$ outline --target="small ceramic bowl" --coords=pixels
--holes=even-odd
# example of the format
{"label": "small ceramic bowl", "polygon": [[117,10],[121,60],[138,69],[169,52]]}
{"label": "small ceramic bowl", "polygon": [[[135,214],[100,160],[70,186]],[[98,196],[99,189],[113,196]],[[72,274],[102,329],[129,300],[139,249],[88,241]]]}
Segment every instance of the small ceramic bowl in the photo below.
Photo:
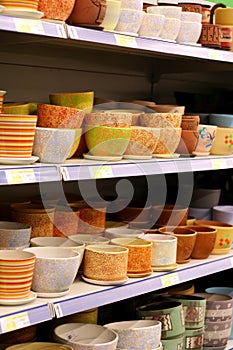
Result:
{"label": "small ceramic bowl", "polygon": [[82,132],[82,129],[67,129],[51,128],[47,128],[37,127],[35,132],[35,136],[32,154],[38,156],[41,163],[62,163],[73,155],[77,149],[79,144]]}
{"label": "small ceramic bowl", "polygon": [[144,18],[144,13],[142,10],[138,10],[129,8],[121,8],[119,19],[115,28],[115,31],[118,32],[125,33],[123,34],[137,35],[139,29],[142,22],[143,16]]}
{"label": "small ceramic bowl", "polygon": [[233,151],[233,128],[217,127],[216,135],[211,149],[210,152],[210,154],[217,155],[231,155]]}
{"label": "small ceramic bowl", "polygon": [[209,120],[210,124],[212,124],[221,127],[232,128],[233,126],[233,115],[229,114],[215,114],[211,113],[209,116]]}
{"label": "small ceramic bowl", "polygon": [[140,123],[141,125],[146,127],[161,128],[171,128],[171,127],[175,128],[179,128],[181,125],[182,115],[178,113],[146,113],[140,116]]}
{"label": "small ceramic bowl", "polygon": [[199,124],[198,129],[197,127],[198,135],[199,135],[197,144],[195,149],[193,152],[194,155],[198,155],[202,156],[209,155],[216,135],[217,126],[213,125],[209,125]]}
{"label": "small ceramic bowl", "polygon": [[147,7],[147,12],[150,13],[154,13],[163,15],[167,18],[174,18],[179,19],[181,18],[181,14],[182,10],[181,8],[177,6],[173,6],[169,4],[169,5],[165,6],[167,5],[151,6]]}
{"label": "small ceramic bowl", "polygon": [[24,103],[16,102],[14,103],[4,103],[2,107],[2,113],[7,114],[13,114],[26,115],[31,113],[29,113],[30,109],[30,104],[28,103]]}
{"label": "small ceramic bowl", "polygon": [[153,38],[157,38],[160,34],[162,30],[163,25],[165,20],[165,16],[164,15],[149,13],[145,13],[141,23],[141,25],[138,32],[139,36],[144,37]]}
{"label": "small ceramic bowl", "polygon": [[149,127],[133,126],[131,128],[131,132],[130,141],[124,153],[124,158],[130,158],[130,156],[141,156],[152,157],[153,152],[157,144],[160,132],[160,129],[155,129],[157,130],[157,134],[154,133]]}
{"label": "small ceramic bowl", "polygon": [[130,127],[132,123],[132,115],[133,114],[128,111],[116,110],[102,110],[98,111],[94,111],[90,113],[85,116],[85,126],[100,126],[119,127]]}
{"label": "small ceramic bowl", "polygon": [[25,248],[25,252],[29,252],[36,255],[36,259],[35,266],[32,283],[32,290],[38,293],[57,293],[67,291],[70,287],[74,280],[77,274],[81,261],[81,255],[79,252],[71,250],[66,248],[58,247],[31,247],[26,249]]}
{"label": "small ceramic bowl", "polygon": [[143,235],[143,231],[137,229],[121,228],[107,228],[104,233],[104,237],[108,238],[110,240],[114,238],[132,237],[141,237],[139,236]]}
{"label": "small ceramic bowl", "polygon": [[[121,3],[120,1],[116,0],[106,0],[106,6],[107,4],[106,11],[106,12],[103,20],[101,24],[102,27],[107,31],[112,31],[114,30],[116,26],[120,15]],[[96,100],[94,100],[95,105],[96,104]]]}
{"label": "small ceramic bowl", "polygon": [[181,23],[180,30],[176,39],[177,42],[181,44],[196,44],[198,41],[201,34],[202,26],[201,22],[196,22],[181,20]]}
{"label": "small ceramic bowl", "polygon": [[209,227],[203,227],[196,225],[191,226],[191,225],[187,227],[197,232],[196,240],[195,243],[191,256],[191,258],[196,259],[207,259],[213,250],[215,245],[217,233],[217,230],[213,228]]}
{"label": "small ceramic bowl", "polygon": [[50,102],[51,104],[81,109],[85,111],[85,113],[90,113],[92,110],[94,99],[94,93],[93,91],[89,91],[87,92],[77,92],[57,93],[53,93],[49,95]]}
{"label": "small ceramic bowl", "polygon": [[121,281],[127,279],[128,250],[126,247],[118,246],[107,244],[105,245],[90,245],[86,246],[85,251],[83,265],[83,275],[88,278],[93,280],[108,281]]}
{"label": "small ceramic bowl", "polygon": [[118,335],[119,339],[117,345],[119,349],[130,349],[139,350],[143,349],[145,344],[147,344],[147,347],[151,349],[156,349],[160,345],[161,333],[161,322],[154,320],[133,320],[131,321],[123,321],[105,324],[104,326],[115,331]]}
{"label": "small ceramic bowl", "polygon": [[213,220],[227,223],[233,225],[233,206],[229,205],[216,205],[218,206],[213,206],[212,210]]}
{"label": "small ceramic bowl", "polygon": [[159,36],[159,38],[164,39],[162,40],[168,41],[175,42],[179,33],[181,25],[181,20],[177,18],[172,18],[166,17],[165,20],[163,28]]}
{"label": "small ceramic bowl", "polygon": [[30,225],[16,222],[4,221],[0,221],[0,245],[1,249],[4,248],[2,247],[10,249],[15,248],[22,246],[28,245],[30,240],[31,231],[31,227]]}
{"label": "small ceramic bowl", "polygon": [[211,220],[212,218],[212,209],[210,208],[197,208],[189,207],[188,212],[189,215],[195,217],[195,220]]}
{"label": "small ceramic bowl", "polygon": [[218,205],[220,199],[221,193],[221,189],[219,188],[195,188],[193,192],[190,205],[193,208],[211,208]]}
{"label": "small ceramic bowl", "polygon": [[58,326],[54,329],[54,339],[60,343],[67,344],[73,347],[78,350],[115,350],[117,346],[118,340],[118,335],[114,331],[103,326],[94,324],[76,323],[69,323]]}
{"label": "small ceramic bowl", "polygon": [[69,107],[59,106],[48,104],[38,104],[37,114],[38,118],[37,126],[41,127],[50,128],[57,128],[76,129],[81,128],[84,117],[85,114],[83,110],[78,109]]}
{"label": "small ceramic bowl", "polygon": [[131,132],[130,128],[117,127],[99,126],[92,126],[94,127],[89,126],[85,134],[85,138],[87,146],[91,154],[95,156],[122,156],[127,148],[130,140]]}
{"label": "small ceramic bowl", "polygon": [[153,153],[156,158],[156,155],[165,155],[163,154],[173,155],[176,151],[180,141],[182,129],[180,128],[167,127],[165,128],[161,128],[160,130],[160,134],[158,142]]}
{"label": "small ceramic bowl", "polygon": [[69,239],[75,242],[80,243],[80,242],[85,244],[86,245],[103,244],[107,244],[111,241],[106,237],[105,237],[97,235],[91,234],[75,234],[77,235],[73,235],[69,236]]}
{"label": "small ceramic bowl", "polygon": [[194,12],[190,12],[182,11],[181,14],[181,20],[184,21],[198,22],[201,23],[202,21],[202,14],[200,13]]}

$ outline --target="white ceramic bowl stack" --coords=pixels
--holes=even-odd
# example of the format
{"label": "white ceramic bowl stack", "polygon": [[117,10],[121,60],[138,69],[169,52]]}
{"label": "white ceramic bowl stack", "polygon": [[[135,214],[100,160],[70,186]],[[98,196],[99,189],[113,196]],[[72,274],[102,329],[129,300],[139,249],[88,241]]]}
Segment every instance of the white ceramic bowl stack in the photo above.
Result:
{"label": "white ceramic bowl stack", "polygon": [[115,28],[115,31],[123,34],[135,36],[138,36],[138,32],[145,14],[143,10],[143,0],[121,0],[121,6],[119,18],[117,24]]}
{"label": "white ceramic bowl stack", "polygon": [[202,22],[202,16],[200,13],[190,12],[182,12],[181,15],[181,24],[179,33],[176,39],[177,42],[181,44],[185,44],[196,45],[198,41],[201,34],[202,29],[202,25],[201,20]]}

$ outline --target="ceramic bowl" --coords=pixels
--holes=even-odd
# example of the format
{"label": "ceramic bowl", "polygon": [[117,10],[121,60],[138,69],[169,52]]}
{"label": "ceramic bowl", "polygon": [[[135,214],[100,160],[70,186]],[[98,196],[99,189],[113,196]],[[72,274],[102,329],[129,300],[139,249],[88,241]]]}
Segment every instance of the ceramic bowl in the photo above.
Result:
{"label": "ceramic bowl", "polygon": [[231,155],[233,150],[233,128],[217,127],[216,135],[212,147],[210,151],[210,154],[217,155]]}
{"label": "ceramic bowl", "polygon": [[215,114],[211,113],[209,116],[209,120],[210,124],[212,124],[221,127],[226,127],[232,128],[233,126],[233,115],[229,114]]}
{"label": "ceramic bowl", "polygon": [[178,113],[146,113],[140,116],[140,123],[141,125],[146,127],[161,128],[171,128],[171,127],[175,128],[179,128],[181,125],[182,115]]}
{"label": "ceramic bowl", "polygon": [[181,20],[177,18],[172,18],[166,17],[165,20],[164,25],[160,34],[159,37],[160,38],[166,41],[170,41],[175,42],[179,33],[181,25]]}
{"label": "ceramic bowl", "polygon": [[[0,298],[6,300],[24,299],[28,297],[30,293],[34,271],[35,263],[36,258],[34,253],[18,250],[0,250]],[[17,275],[15,274],[15,270],[17,270]]]}
{"label": "ceramic bowl", "polygon": [[103,326],[94,324],[76,323],[70,323],[57,326],[54,330],[54,339],[61,343],[70,345],[76,350],[115,350],[117,346],[118,339],[118,335],[114,331]]}
{"label": "ceramic bowl", "polygon": [[201,23],[202,21],[202,15],[201,13],[193,12],[182,11],[181,14],[181,20],[184,21],[198,22]]}
{"label": "ceramic bowl", "polygon": [[[184,337],[184,341],[183,346],[184,344],[184,350],[188,350],[190,346],[191,343],[195,348],[197,350],[203,350],[204,337],[205,327],[199,327],[201,328],[192,329],[186,328],[185,330]],[[212,350],[214,350],[213,348]]]}
{"label": "ceramic bowl", "polygon": [[122,0],[121,3],[121,8],[132,9],[139,10],[139,11],[143,10],[143,0]]}
{"label": "ceramic bowl", "polygon": [[[140,115],[144,113],[144,111],[140,110],[138,107],[138,106],[133,105],[133,108],[135,109],[130,108],[132,107],[124,104],[123,105],[124,108],[116,109],[112,109],[106,110],[106,113],[118,113],[118,118],[117,122],[118,122],[122,114],[126,113],[130,113],[132,118],[132,120],[131,125],[129,123],[128,126],[134,126],[140,125],[139,121],[140,117]],[[121,107],[121,102],[119,102],[120,104]],[[117,126],[117,124],[114,125]],[[124,124],[121,125],[124,126]]]}
{"label": "ceramic bowl", "polygon": [[115,238],[110,241],[111,244],[123,246],[128,248],[129,252],[128,253],[128,260],[127,275],[130,277],[141,277],[145,275],[150,275],[152,272],[151,266],[152,258],[152,243],[143,239],[139,238],[123,237],[125,238]]}
{"label": "ceramic bowl", "polygon": [[1,2],[1,5],[5,6],[7,8],[15,10],[22,10],[36,11],[38,7],[38,0],[35,1],[31,0],[25,0],[22,5],[21,2],[17,1],[3,0]]}
{"label": "ceramic bowl", "polygon": [[190,205],[193,208],[211,208],[218,205],[220,199],[221,193],[221,189],[209,188],[195,188],[193,192]]}
{"label": "ceramic bowl", "polygon": [[231,325],[232,321],[230,320],[225,320],[227,321],[209,322],[205,321],[205,327],[204,340],[203,344],[205,349],[206,347],[215,348],[219,346],[223,347],[221,349],[226,346],[230,335],[231,329]]}
{"label": "ceramic bowl", "polygon": [[226,254],[230,251],[233,238],[233,226],[229,224],[221,222],[210,220],[195,220],[195,225],[211,227],[217,230],[217,234],[214,248],[211,253],[212,254]]}
{"label": "ceramic bowl", "polygon": [[85,244],[80,242],[76,242],[73,240],[68,239],[70,238],[56,237],[33,237],[35,238],[31,238],[30,243],[31,247],[60,247],[70,249],[79,252],[81,256],[80,258],[82,262],[85,248]]}
{"label": "ceramic bowl", "polygon": [[163,350],[176,350],[183,349],[183,347],[184,335],[180,335],[182,336],[171,338],[173,339],[162,339],[161,341],[163,346]]}
{"label": "ceramic bowl", "polygon": [[61,247],[32,247],[25,249],[26,252],[30,252],[36,255],[36,259],[35,266],[32,283],[32,290],[38,293],[57,293],[65,291],[69,289],[75,278],[77,274],[81,261],[81,254],[76,251]]}
{"label": "ceramic bowl", "polygon": [[75,234],[77,235],[73,235],[69,236],[69,239],[75,242],[81,243],[80,242],[85,244],[86,245],[92,245],[99,244],[104,245],[102,244],[107,244],[111,241],[106,237],[105,237],[97,235],[89,234]]}
{"label": "ceramic bowl", "polygon": [[181,138],[176,151],[180,154],[185,155],[192,154],[192,153],[195,149],[197,145],[199,136],[197,131],[191,130],[185,130],[183,129],[181,133]]}
{"label": "ceramic bowl", "polygon": [[161,5],[157,6],[151,6],[147,7],[147,12],[150,13],[154,13],[163,15],[167,18],[174,18],[179,19],[181,18],[181,14],[182,10],[181,8],[177,6],[167,5]]}
{"label": "ceramic bowl", "polygon": [[149,13],[145,13],[143,18],[138,32],[139,36],[143,37],[156,38],[160,35],[165,20],[165,16],[164,15]]}
{"label": "ceramic bowl", "polygon": [[75,0],[70,0],[72,1],[66,0],[39,0],[38,6],[38,10],[44,13],[44,14],[43,18],[55,20],[66,21],[67,19],[70,15],[73,9],[75,2]]}
{"label": "ceramic bowl", "polygon": [[130,140],[131,132],[130,128],[113,127],[103,126],[91,126],[86,130],[85,137],[86,143],[89,150],[92,155],[97,156],[122,156],[127,148]]}
{"label": "ceramic bowl", "polygon": [[214,206],[212,209],[213,220],[227,223],[233,225],[233,206],[229,205],[216,205],[218,206]]}
{"label": "ceramic bowl", "polygon": [[151,206],[143,207],[139,207],[127,206],[121,210],[118,211],[116,215],[117,219],[124,222],[131,223],[146,222],[150,221],[151,211]]}
{"label": "ceramic bowl", "polygon": [[172,105],[164,104],[155,104],[151,109],[158,113],[177,113],[179,114],[184,115],[185,111],[185,106]]}
{"label": "ceramic bowl", "polygon": [[121,228],[107,228],[104,233],[104,237],[108,238],[110,240],[114,238],[132,237],[141,237],[139,236],[143,235],[143,231],[137,229]]}
{"label": "ceramic bowl", "polygon": [[195,217],[195,220],[211,220],[212,218],[212,209],[210,208],[197,208],[189,207],[188,212],[189,215]]}
{"label": "ceramic bowl", "polygon": [[38,118],[37,126],[41,127],[50,128],[59,128],[76,129],[81,128],[85,113],[81,110],[74,108],[69,107],[59,106],[48,104],[38,104],[38,108],[37,112]]}
{"label": "ceramic bowl", "polygon": [[157,206],[152,206],[152,212],[153,222],[161,226],[166,226],[164,225],[171,226],[179,226],[186,225],[188,214],[188,208],[177,206],[167,204],[167,205],[163,206],[155,205]]}
{"label": "ceramic bowl", "polygon": [[139,319],[156,320],[161,322],[161,339],[168,339],[172,338],[177,337],[184,334],[185,328],[184,321],[184,317],[182,303],[177,301],[164,299],[164,300],[143,305],[136,308],[136,312]]}
{"label": "ceramic bowl", "polygon": [[193,44],[197,43],[201,34],[202,26],[201,22],[189,21],[181,20],[181,24],[179,33],[176,39],[177,42],[181,44]]}
{"label": "ceramic bowl", "polygon": [[95,3],[94,3],[90,0],[78,0],[80,1],[75,1],[75,4],[71,13],[71,14],[67,20],[67,23],[73,26],[77,26],[81,25],[88,26],[95,26],[95,28],[101,25],[105,15],[106,11],[106,2],[105,0],[101,0]]}
{"label": "ceramic bowl", "polygon": [[69,129],[51,128],[47,128],[37,127],[35,132],[35,136],[32,154],[38,156],[41,163],[62,163],[73,155],[77,149],[79,144],[81,135],[82,133],[82,129]]}
{"label": "ceramic bowl", "polygon": [[85,125],[88,126],[100,126],[119,127],[130,127],[132,123],[132,115],[133,114],[128,111],[116,110],[102,110],[98,111],[94,111],[90,113],[85,116]]}
{"label": "ceramic bowl", "polygon": [[83,265],[83,272],[84,276],[90,279],[104,281],[119,281],[123,280],[127,278],[128,251],[127,247],[117,246],[107,244],[105,245],[90,245],[86,246],[85,251]]}
{"label": "ceramic bowl", "polygon": [[3,246],[5,248],[11,249],[15,247],[16,248],[22,246],[28,245],[30,240],[31,230],[31,226],[26,224],[16,222],[4,221],[0,221],[0,246],[2,250]]}
{"label": "ceramic bowl", "polygon": [[151,349],[156,349],[160,345],[161,333],[161,322],[154,320],[131,320],[129,321],[124,321],[109,323],[104,325],[106,328],[114,330],[118,335],[119,339],[117,345],[119,349],[138,350],[143,349],[145,344],[147,344],[147,347]]}
{"label": "ceramic bowl", "polygon": [[23,343],[10,346],[5,349],[9,350],[72,350],[74,349],[70,346],[52,342],[26,342],[28,343]]}
{"label": "ceramic bowl", "polygon": [[171,155],[175,153],[180,142],[182,129],[180,128],[167,127],[165,128],[161,128],[160,131],[160,135],[157,144],[153,153],[155,156],[159,154],[171,154]]}
{"label": "ceramic bowl", "polygon": [[225,294],[205,293],[196,293],[195,295],[203,297],[206,299],[206,310],[205,321],[208,322],[216,322],[220,321],[231,320],[232,316],[233,297],[230,295]]}
{"label": "ceramic bowl", "polygon": [[70,205],[56,205],[54,217],[54,228],[53,235],[57,237],[68,237],[77,233],[78,229],[79,219],[79,210],[77,207]]}
{"label": "ceramic bowl", "polygon": [[189,282],[184,282],[186,283],[181,283],[181,284],[166,288],[169,295],[179,294],[180,295],[187,295],[194,294],[195,292],[195,286],[194,284]]}
{"label": "ceramic bowl", "polygon": [[197,144],[195,149],[193,152],[194,155],[201,155],[199,156],[205,155],[209,155],[212,146],[216,135],[217,126],[213,125],[209,125],[199,124],[197,131],[198,131],[198,135],[199,135]]}
{"label": "ceramic bowl", "polygon": [[0,113],[2,113],[2,108],[4,99],[4,95],[8,92],[1,90],[0,91]]}
{"label": "ceramic bowl", "polygon": [[159,135],[159,129],[157,129],[157,136],[150,128],[146,127],[136,126],[132,126],[131,129],[131,134],[129,143],[124,153],[124,156],[151,156],[152,158],[152,154],[157,144]]}
{"label": "ceramic bowl", "polygon": [[94,93],[93,91],[90,91],[86,92],[80,92],[60,93],[54,93],[49,95],[50,102],[51,104],[63,106],[75,108],[84,110],[85,113],[90,113],[92,110],[94,99]]}
{"label": "ceramic bowl", "polygon": [[189,228],[197,232],[197,234],[195,243],[191,256],[191,258],[196,259],[207,259],[213,250],[215,245],[217,233],[217,230],[213,228],[209,227],[203,227],[195,225],[191,226],[190,224]]}
{"label": "ceramic bowl", "polygon": [[28,103],[24,103],[17,102],[13,103],[3,103],[2,109],[2,113],[7,114],[14,114],[25,115],[29,115],[30,113],[30,104]]}
{"label": "ceramic bowl", "polygon": [[[107,31],[112,31],[114,30],[116,26],[120,15],[121,4],[122,3],[117,0],[106,0],[106,6],[107,4],[106,11],[106,12],[103,20],[101,24],[102,27]],[[95,103],[96,105],[96,101],[95,99]]]}
{"label": "ceramic bowl", "polygon": [[116,26],[115,29],[116,32],[121,32],[125,34],[137,35],[137,33],[139,29],[142,22],[143,16],[144,18],[144,13],[142,10],[138,10],[129,8],[121,8],[120,15]]}
{"label": "ceramic bowl", "polygon": [[151,242],[152,242],[152,263],[153,271],[158,271],[164,267],[168,269],[170,268],[174,268],[176,261],[177,241],[177,237],[170,235],[148,233],[141,236],[141,238],[142,238]]}

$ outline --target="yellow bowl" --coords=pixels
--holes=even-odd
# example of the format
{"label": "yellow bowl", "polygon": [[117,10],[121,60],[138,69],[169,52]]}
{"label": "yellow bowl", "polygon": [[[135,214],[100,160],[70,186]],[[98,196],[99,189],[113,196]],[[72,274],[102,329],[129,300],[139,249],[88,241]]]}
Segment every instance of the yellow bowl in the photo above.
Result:
{"label": "yellow bowl", "polygon": [[231,155],[233,151],[233,128],[221,127],[217,127],[216,134],[212,147],[210,151],[210,154],[215,155]]}

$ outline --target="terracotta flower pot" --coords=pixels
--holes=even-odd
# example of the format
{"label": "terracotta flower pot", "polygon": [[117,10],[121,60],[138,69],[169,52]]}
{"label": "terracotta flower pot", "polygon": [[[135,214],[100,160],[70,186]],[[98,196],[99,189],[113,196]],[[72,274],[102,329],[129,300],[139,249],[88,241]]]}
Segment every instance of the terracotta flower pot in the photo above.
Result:
{"label": "terracotta flower pot", "polygon": [[67,21],[69,25],[78,25],[97,26],[101,24],[102,23],[105,16],[106,10],[106,0],[76,0],[75,3],[73,10]]}

